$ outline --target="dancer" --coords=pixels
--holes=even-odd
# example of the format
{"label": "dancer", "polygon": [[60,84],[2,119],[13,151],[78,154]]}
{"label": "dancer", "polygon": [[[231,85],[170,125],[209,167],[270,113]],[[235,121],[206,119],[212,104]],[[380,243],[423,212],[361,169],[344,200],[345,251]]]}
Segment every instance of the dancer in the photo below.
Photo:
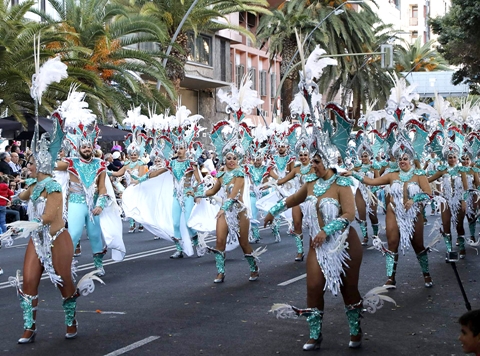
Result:
{"label": "dancer", "polygon": [[[250,267],[250,274],[249,281],[256,281],[259,277],[259,269],[256,263],[258,257],[264,250],[253,251],[248,240],[251,214],[250,207],[250,195],[249,180],[245,178],[244,169],[239,165],[246,153],[244,148],[249,146],[252,136],[249,128],[243,120],[245,115],[250,113],[252,109],[264,102],[257,98],[257,92],[251,89],[252,83],[246,75],[242,80],[239,90],[232,85],[231,95],[220,90],[218,95],[222,102],[227,102],[227,113],[233,113],[233,123],[222,121],[216,124],[211,133],[212,141],[219,159],[224,160],[225,165],[223,171],[217,173],[217,180],[213,188],[204,191],[197,189],[196,196],[201,197],[213,196],[223,187],[225,198],[217,215],[216,230],[216,248],[209,248],[215,255],[217,275],[213,283],[223,283],[225,278],[225,253],[228,244],[229,249],[233,249],[239,244]],[[241,97],[239,93],[244,93]]]}
{"label": "dancer", "polygon": [[[192,243],[196,250],[198,257],[204,256],[205,251],[199,244],[197,232],[187,226],[195,202],[194,195],[196,186],[202,181],[196,161],[203,150],[199,142],[192,141],[203,128],[198,125],[198,121],[203,117],[199,115],[190,116],[191,112],[186,107],[178,105],[176,115],[168,118],[162,130],[163,135],[154,138],[155,142],[151,155],[162,155],[164,162],[164,167],[149,172],[141,177],[133,176],[131,177],[140,183],[168,172],[168,187],[173,183],[173,192],[159,186],[155,189],[159,191],[155,193],[150,192],[150,200],[142,202],[138,201],[138,194],[132,194],[134,190],[127,188],[122,203],[126,212],[133,212],[138,204],[148,206],[160,204],[160,201],[152,201],[152,197],[165,194],[172,195],[165,198],[162,204],[171,204],[169,209],[163,209],[162,213],[156,217],[156,221],[148,219],[149,230],[156,236],[160,236],[173,241],[177,250],[169,258],[176,259],[183,258],[185,253],[189,256],[193,254]],[[163,147],[159,148],[161,140]],[[147,125],[154,124],[148,121]],[[144,219],[140,215],[138,219]]]}
{"label": "dancer", "polygon": [[[78,324],[76,317],[76,303],[81,291],[75,287],[72,277],[73,267],[73,245],[69,234],[65,227],[63,217],[62,186],[51,177],[57,155],[62,143],[63,134],[61,125],[64,121],[58,112],[52,114],[53,126],[52,133],[45,133],[39,139],[39,127],[37,122],[31,146],[32,154],[28,159],[27,167],[30,177],[27,181],[28,188],[19,194],[18,198],[22,200],[28,200],[29,222],[21,221],[10,224],[12,228],[7,235],[11,235],[15,231],[22,231],[20,237],[31,237],[27,245],[23,267],[23,291],[20,280],[20,270],[15,277],[11,277],[11,281],[16,287],[23,313],[24,331],[17,343],[22,344],[34,343],[37,332],[36,320],[38,304],[38,289],[43,272],[45,271],[53,284],[60,289],[63,300],[62,304],[65,315],[66,333],[64,338],[69,339],[77,338]],[[89,280],[87,289],[94,290],[93,281]],[[85,289],[79,284],[83,295],[89,294]],[[91,273],[86,279],[92,278]],[[46,68],[53,68],[47,64]]]}
{"label": "dancer", "polygon": [[[295,143],[295,149],[296,155],[299,160],[300,161],[295,163],[294,168],[285,176],[277,181],[276,183],[279,187],[293,179],[297,180],[295,185],[297,189],[307,181],[314,175],[314,171],[311,166],[310,159],[309,144],[310,140],[307,128],[311,126],[307,123],[308,116],[303,112],[305,108],[297,97],[297,102],[294,100],[290,105],[291,113],[300,120],[300,123],[294,127],[300,127],[300,134]],[[296,242],[297,252],[295,259],[296,263],[304,261],[303,230],[304,204],[292,206],[293,230],[291,233],[294,237]]]}
{"label": "dancer", "polygon": [[[363,239],[361,243],[364,247],[368,245],[368,237],[366,215],[368,214],[372,226],[373,234],[373,238],[378,237],[379,225],[377,215],[377,201],[374,195],[378,189],[377,187],[373,188],[367,186],[360,182],[355,195],[355,203],[358,213],[358,220],[361,230]],[[361,134],[364,132],[361,129],[357,135],[357,156],[361,161],[355,166],[354,170],[358,175],[371,178],[375,178],[379,177],[379,170],[381,167],[375,162],[372,164],[373,151],[367,137]]]}
{"label": "dancer", "polygon": [[[78,245],[85,226],[92,250],[94,266],[99,277],[105,275],[103,264],[103,259],[107,251],[107,246],[112,249],[112,259],[117,260],[122,260],[125,254],[125,248],[122,238],[122,226],[120,216],[120,211],[117,205],[113,188],[109,179],[106,174],[106,166],[103,160],[93,157],[94,147],[99,131],[98,127],[95,122],[95,116],[91,112],[83,101],[84,93],[78,93],[72,89],[68,98],[59,109],[66,117],[66,129],[76,132],[67,135],[72,148],[78,152],[79,157],[65,158],[61,161],[57,161],[56,170],[69,172],[68,205],[68,227],[74,246]],[[78,106],[77,110],[74,117],[71,113],[64,113]],[[84,121],[77,121],[78,116]]]}

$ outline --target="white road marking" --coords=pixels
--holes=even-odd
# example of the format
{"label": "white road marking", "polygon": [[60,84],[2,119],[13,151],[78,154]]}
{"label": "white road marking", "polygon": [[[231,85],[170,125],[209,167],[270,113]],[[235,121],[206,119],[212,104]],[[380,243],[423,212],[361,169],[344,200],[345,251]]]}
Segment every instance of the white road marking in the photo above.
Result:
{"label": "white road marking", "polygon": [[[103,265],[105,266],[125,261],[128,261],[163,253],[171,252],[176,250],[175,246],[167,246],[161,248],[150,250],[140,252],[131,254],[127,254],[123,261],[114,261],[111,259],[104,261]],[[93,269],[94,267],[93,263],[88,263],[77,267],[77,272]],[[3,289],[13,287],[9,281],[0,283],[0,289]],[[206,237],[205,242],[212,242],[216,241],[216,236],[211,236],[207,238]],[[44,273],[42,276],[41,280],[49,279],[48,275]],[[265,228],[260,228],[260,232],[261,231],[269,229],[269,227]],[[284,223],[279,225],[282,226],[286,224]]]}
{"label": "white road marking", "polygon": [[123,354],[140,347],[146,344],[156,340],[160,338],[159,336],[151,336],[149,337],[144,339],[127,346],[123,348],[117,350],[105,355],[106,356],[115,356]]}
{"label": "white road marking", "polygon": [[299,276],[286,281],[279,284],[277,285],[280,286],[284,286],[288,285],[305,278],[306,276],[306,274],[304,274]]}

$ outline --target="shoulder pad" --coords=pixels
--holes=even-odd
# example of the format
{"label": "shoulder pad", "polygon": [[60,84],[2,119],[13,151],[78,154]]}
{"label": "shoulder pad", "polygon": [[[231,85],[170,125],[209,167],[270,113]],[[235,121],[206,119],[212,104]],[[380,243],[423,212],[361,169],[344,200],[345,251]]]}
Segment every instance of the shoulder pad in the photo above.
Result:
{"label": "shoulder pad", "polygon": [[351,177],[347,177],[339,176],[336,179],[336,184],[340,186],[349,186],[349,187],[354,185],[353,181]]}

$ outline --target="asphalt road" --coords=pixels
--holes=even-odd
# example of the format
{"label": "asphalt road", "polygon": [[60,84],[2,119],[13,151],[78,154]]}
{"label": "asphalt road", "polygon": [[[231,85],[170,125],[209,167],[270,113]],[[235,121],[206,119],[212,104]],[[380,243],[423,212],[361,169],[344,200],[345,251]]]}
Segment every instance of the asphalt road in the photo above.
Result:
{"label": "asphalt road", "polygon": [[[268,312],[273,303],[287,303],[301,307],[306,307],[305,262],[293,262],[296,250],[294,239],[287,236],[283,226],[281,243],[276,243],[269,229],[261,231],[262,241],[258,246],[267,245],[268,251],[261,257],[260,278],[255,282],[248,282],[248,265],[240,249],[227,253],[226,276],[224,284],[213,284],[216,273],[213,255],[175,260],[168,259],[174,248],[166,241],[156,240],[148,232],[123,235],[128,252],[124,262],[116,263],[107,259],[105,285],[97,285],[95,293],[78,299],[77,316],[79,328],[77,340],[65,340],[64,314],[61,305],[61,295],[48,280],[42,280],[39,292],[39,310],[37,314],[37,336],[34,344],[17,345],[16,341],[22,333],[21,311],[14,289],[8,285],[8,280],[22,264],[26,241],[18,241],[14,248],[0,250],[0,266],[6,271],[0,278],[0,354],[11,355],[232,355],[303,355],[302,346],[308,337],[308,327],[305,319],[278,320]],[[348,349],[349,334],[342,298],[326,293],[323,329],[324,341],[319,352],[323,355],[463,355],[458,338],[459,330],[457,318],[467,310],[451,265],[444,262],[444,242],[437,245],[439,251],[430,253],[430,267],[435,286],[430,289],[424,288],[422,275],[414,253],[411,249],[400,258],[397,273],[397,289],[388,293],[399,305],[387,304],[375,314],[366,313],[362,323],[364,338],[362,348],[355,350]],[[365,248],[359,286],[362,294],[385,282],[385,261],[380,252]],[[478,279],[480,275],[480,257],[469,248],[467,258],[457,263],[459,273],[473,309],[480,308]],[[79,259],[79,276],[93,269],[90,246],[85,236],[82,240],[83,253]],[[429,217],[430,223],[426,228],[426,243],[432,239],[428,234],[436,217]],[[386,239],[382,231],[380,237]]]}

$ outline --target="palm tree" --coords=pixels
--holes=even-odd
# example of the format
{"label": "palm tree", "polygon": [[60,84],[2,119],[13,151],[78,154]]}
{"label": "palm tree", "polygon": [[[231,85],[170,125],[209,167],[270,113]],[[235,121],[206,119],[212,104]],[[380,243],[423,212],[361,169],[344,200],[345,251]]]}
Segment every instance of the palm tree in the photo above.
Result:
{"label": "palm tree", "polygon": [[[111,3],[107,0],[48,0],[55,11],[53,15],[33,10],[46,23],[51,25],[57,33],[62,35],[63,40],[50,42],[47,47],[52,51],[61,55],[62,59],[68,66],[69,78],[66,82],[80,83],[79,90],[87,92],[87,100],[97,116],[104,118],[111,114],[118,121],[123,117],[125,110],[133,106],[152,104],[161,112],[167,108],[176,97],[172,87],[160,62],[163,55],[159,50],[143,51],[136,48],[138,44],[166,40],[166,29],[154,19],[144,15],[129,13],[126,8],[119,4]],[[156,81],[161,81],[167,96],[155,90]]]}
{"label": "palm tree", "polygon": [[294,88],[298,75],[298,70],[291,70],[295,54],[297,50],[297,43],[295,35],[295,31],[305,34],[311,31],[316,26],[316,21],[306,9],[306,4],[302,1],[290,1],[282,4],[273,11],[271,16],[262,16],[257,31],[257,40],[266,44],[271,60],[277,56],[281,56],[282,60],[280,67],[280,75],[285,80],[281,89],[282,107],[283,119],[290,116],[289,104],[293,100]]}
{"label": "palm tree", "polygon": [[422,45],[422,38],[418,37],[413,44],[408,44],[404,47],[399,47],[395,54],[395,64],[397,72],[415,72],[450,70],[450,69],[446,61],[438,52],[434,47],[434,41],[432,40]]}
{"label": "palm tree", "polygon": [[[268,5],[267,0],[199,0],[188,17],[175,41],[172,51],[168,59],[167,66],[167,71],[169,79],[174,83],[175,90],[178,94],[180,87],[180,82],[184,79],[185,75],[184,69],[189,53],[189,42],[188,33],[193,33],[195,36],[200,33],[212,33],[224,29],[229,29],[237,31],[247,36],[253,41],[255,40],[253,34],[246,29],[240,26],[233,25],[224,21],[217,21],[228,15],[239,12],[245,12],[269,14]],[[160,41],[160,48],[165,50],[170,45],[170,41],[188,10],[195,0],[154,0],[150,1],[140,0],[135,3],[141,6],[141,13],[155,18],[157,22],[165,24],[167,28],[168,37],[168,41]]]}
{"label": "palm tree", "polygon": [[[36,2],[30,1],[23,2],[18,5],[11,6],[9,0],[5,0],[0,3],[0,99],[4,99],[0,106],[0,112],[6,115],[12,115],[19,121],[26,124],[23,114],[25,112],[34,112],[34,104],[30,94],[31,78],[35,70],[32,47],[33,43],[33,35],[40,32],[48,27],[44,24],[31,21],[25,18],[25,15]],[[46,96],[42,103],[46,107],[51,107],[55,103]],[[41,57],[43,58],[48,57],[48,53],[42,50]],[[55,86],[51,86],[49,92],[55,91]],[[42,39],[43,45],[48,36]]]}

